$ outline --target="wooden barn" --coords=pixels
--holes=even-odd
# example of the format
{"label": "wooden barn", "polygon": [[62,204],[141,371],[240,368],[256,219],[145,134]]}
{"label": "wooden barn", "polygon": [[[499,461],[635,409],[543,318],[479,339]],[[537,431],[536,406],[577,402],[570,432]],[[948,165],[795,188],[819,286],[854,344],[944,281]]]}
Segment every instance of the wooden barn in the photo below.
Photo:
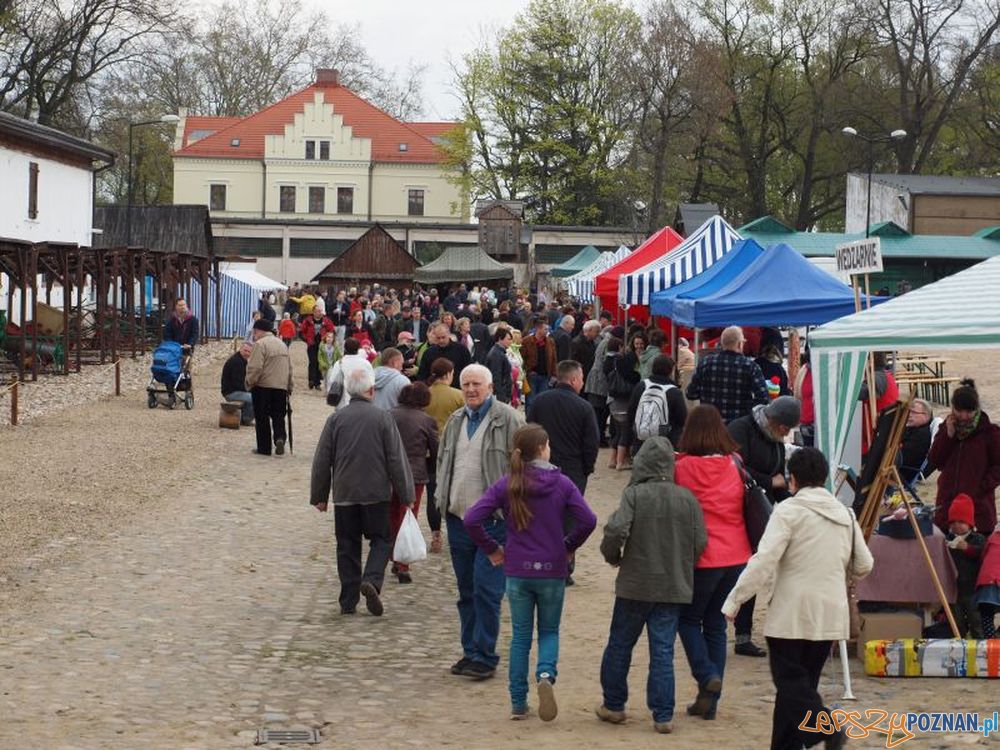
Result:
{"label": "wooden barn", "polygon": [[412,283],[415,269],[419,266],[419,262],[383,228],[377,223],[366,232],[313,278],[313,282],[326,286],[341,287],[378,283],[384,286],[394,284]]}

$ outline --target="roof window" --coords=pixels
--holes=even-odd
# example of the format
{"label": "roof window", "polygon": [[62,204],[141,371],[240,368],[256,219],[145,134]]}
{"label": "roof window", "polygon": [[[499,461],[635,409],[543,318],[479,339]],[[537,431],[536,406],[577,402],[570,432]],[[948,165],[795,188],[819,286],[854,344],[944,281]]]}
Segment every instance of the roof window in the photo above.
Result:
{"label": "roof window", "polygon": [[240,139],[238,138],[235,138],[231,139],[231,146],[234,147],[239,147],[240,145]]}
{"label": "roof window", "polygon": [[406,152],[408,149],[408,144],[404,142],[405,143],[399,143],[399,144],[398,148],[400,152]]}

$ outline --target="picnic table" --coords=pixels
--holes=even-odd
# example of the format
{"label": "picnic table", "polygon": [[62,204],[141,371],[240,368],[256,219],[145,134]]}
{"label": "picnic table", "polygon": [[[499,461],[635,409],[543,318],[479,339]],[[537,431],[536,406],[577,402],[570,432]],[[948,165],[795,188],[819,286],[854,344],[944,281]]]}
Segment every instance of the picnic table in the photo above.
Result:
{"label": "picnic table", "polygon": [[917,395],[935,403],[946,405],[950,402],[950,389],[952,384],[959,381],[957,377],[945,375],[945,366],[951,359],[932,355],[914,355],[898,356],[893,362],[895,382],[900,385],[914,385]]}

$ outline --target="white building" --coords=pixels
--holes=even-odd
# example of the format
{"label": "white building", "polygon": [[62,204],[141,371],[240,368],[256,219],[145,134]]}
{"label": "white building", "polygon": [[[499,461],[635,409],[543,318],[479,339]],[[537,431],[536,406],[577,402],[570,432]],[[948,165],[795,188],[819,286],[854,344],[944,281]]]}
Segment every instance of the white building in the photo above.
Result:
{"label": "white building", "polygon": [[115,154],[86,141],[45,126],[0,112],[0,238],[27,242],[57,242],[91,246],[95,173],[98,168],[113,163]]}
{"label": "white building", "polygon": [[[0,112],[0,255],[9,251],[15,252],[19,245],[34,243],[65,243],[92,246],[96,171],[113,163],[115,156],[112,152],[81,139],[31,121]],[[12,322],[20,324],[20,297],[17,291],[10,300],[12,280],[0,265],[0,310],[9,312]],[[63,303],[63,290],[57,285],[44,297],[57,306]],[[39,276],[39,288],[45,287]]]}

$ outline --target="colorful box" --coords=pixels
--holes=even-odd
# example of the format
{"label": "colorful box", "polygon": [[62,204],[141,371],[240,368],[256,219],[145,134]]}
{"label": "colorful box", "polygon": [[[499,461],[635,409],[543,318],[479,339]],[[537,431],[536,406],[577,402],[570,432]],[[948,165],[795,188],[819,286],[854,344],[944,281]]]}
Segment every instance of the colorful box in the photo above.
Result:
{"label": "colorful box", "polygon": [[1000,678],[1000,639],[976,640],[944,639],[898,639],[894,640],[872,640],[865,643],[864,671],[868,676],[884,677],[975,677]]}

